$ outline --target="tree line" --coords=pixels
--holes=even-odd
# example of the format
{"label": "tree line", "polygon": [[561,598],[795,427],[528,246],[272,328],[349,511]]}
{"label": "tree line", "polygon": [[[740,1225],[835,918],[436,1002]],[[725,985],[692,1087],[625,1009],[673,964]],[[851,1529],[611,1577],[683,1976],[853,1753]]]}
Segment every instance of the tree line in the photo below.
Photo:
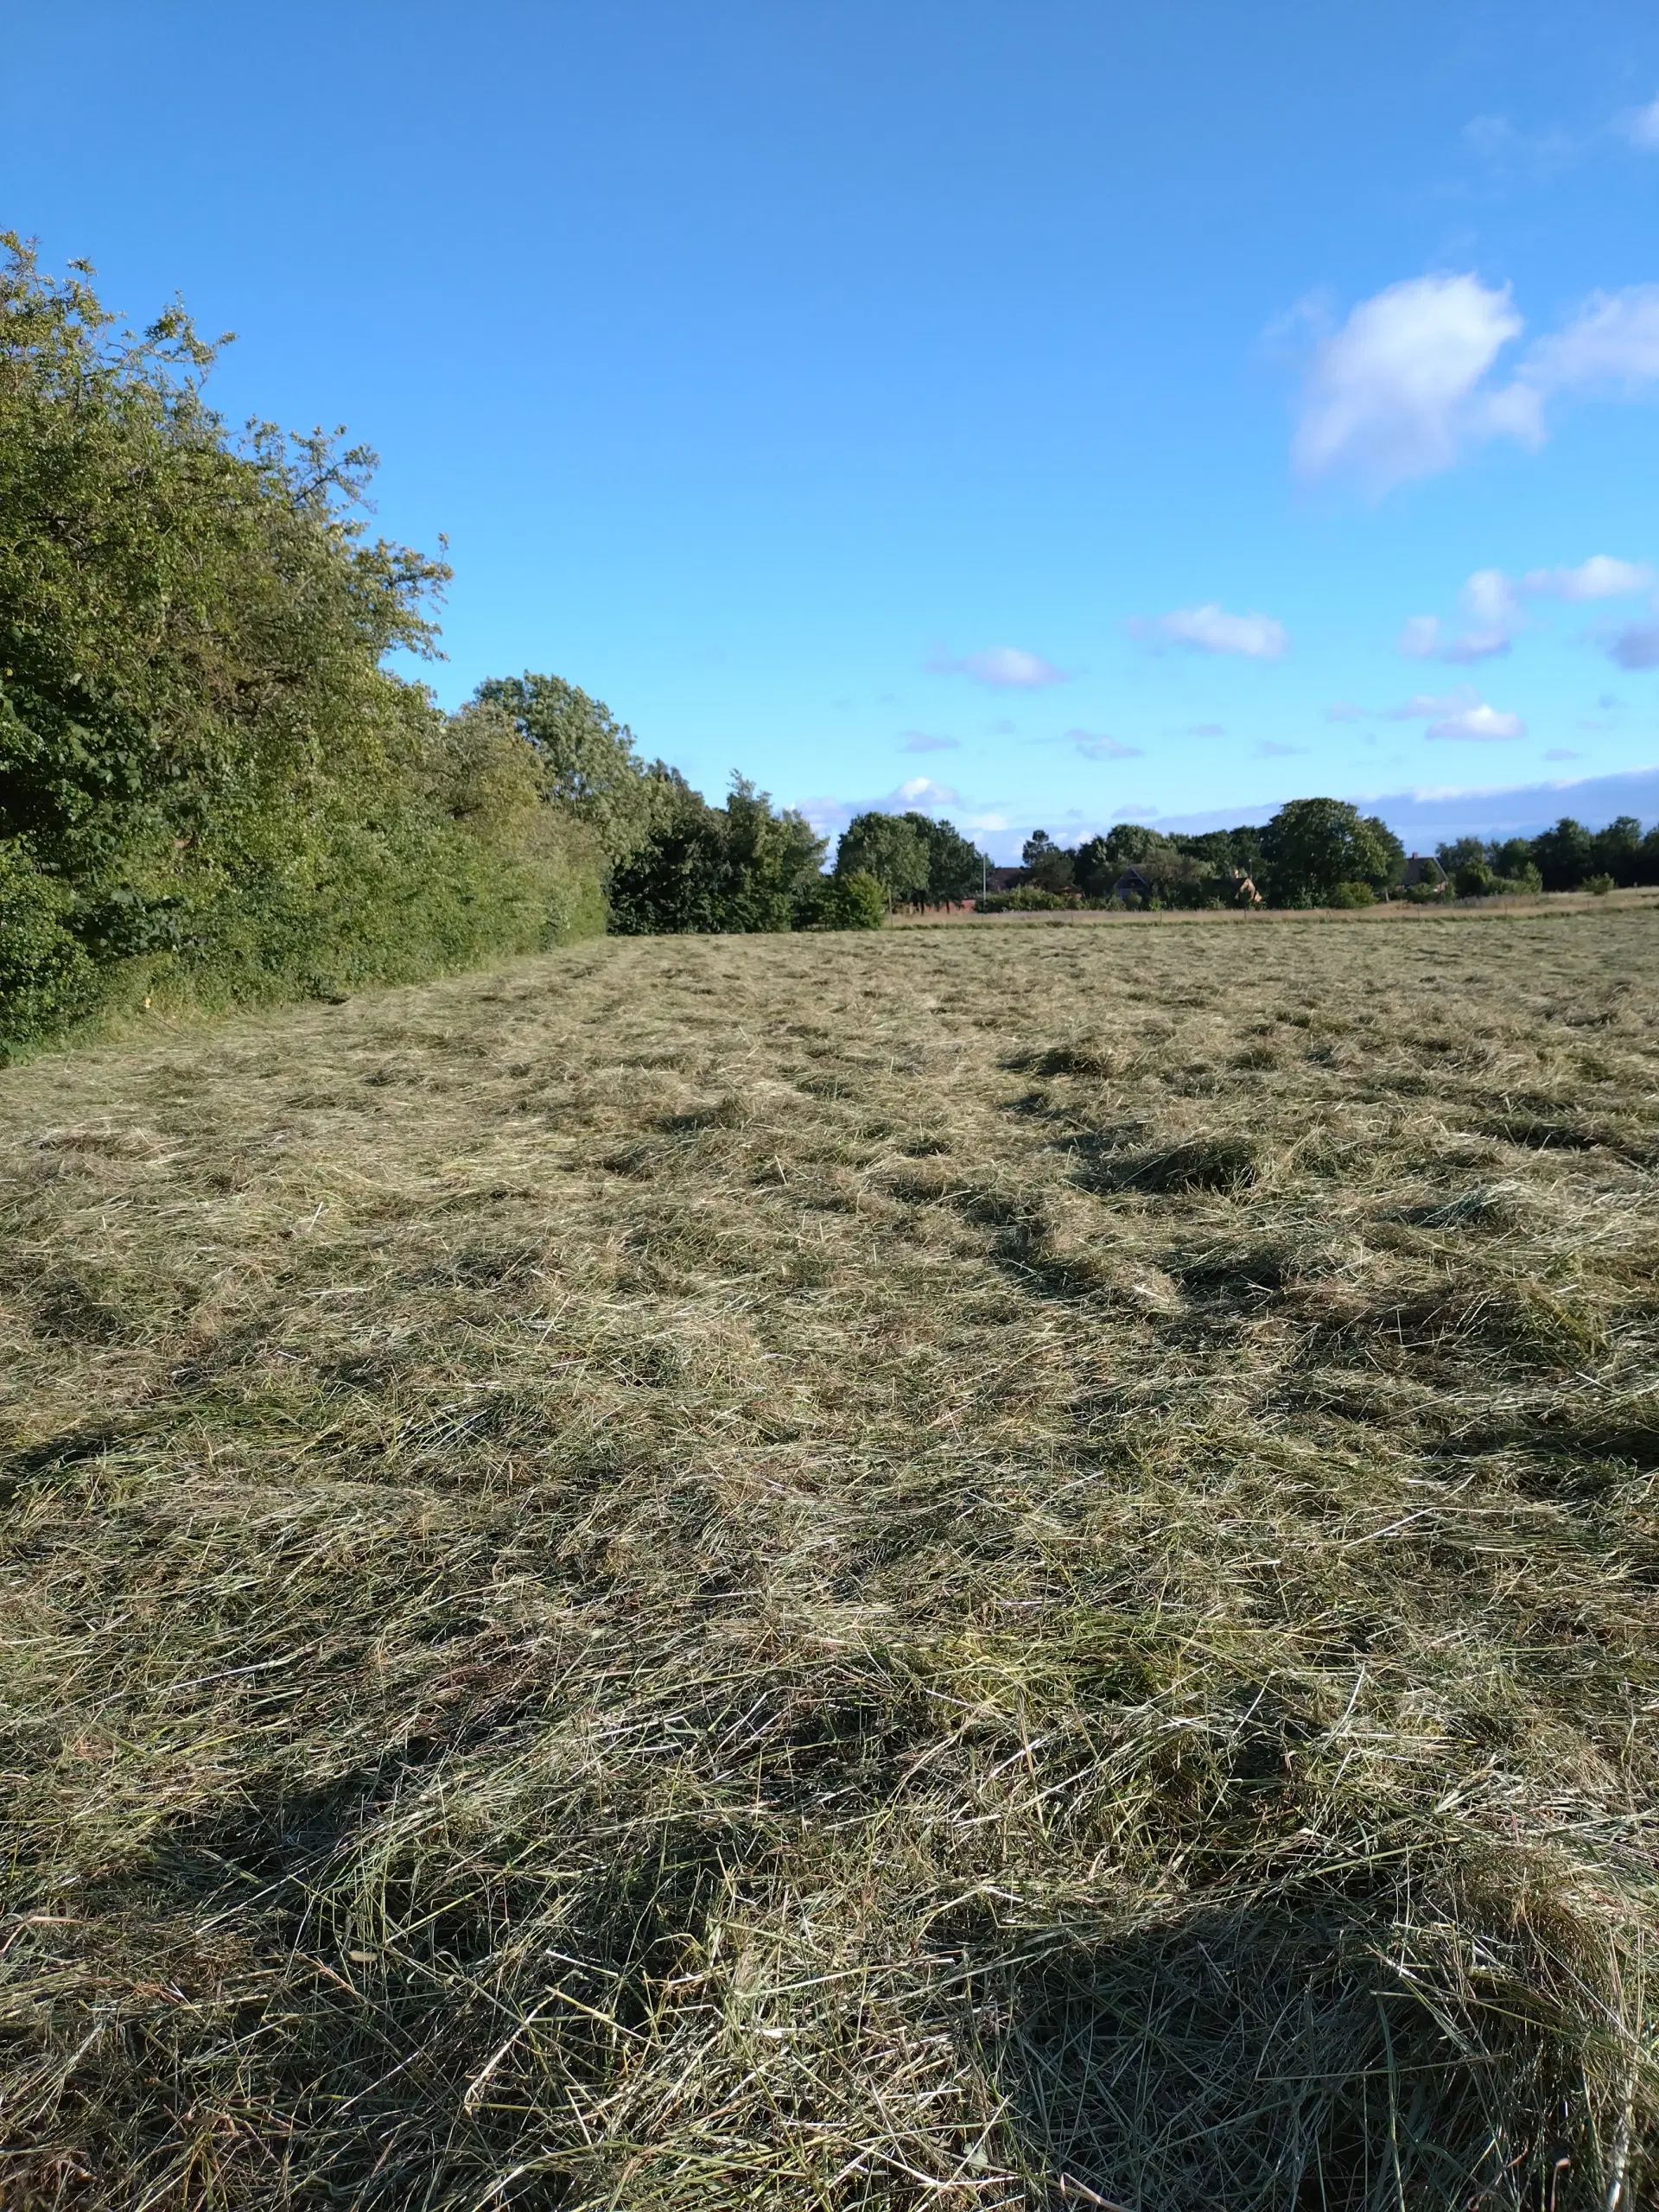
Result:
{"label": "tree line", "polygon": [[1439,844],[1433,855],[1411,855],[1387,823],[1348,803],[1319,797],[1290,801],[1263,824],[1180,835],[1126,821],[1071,848],[1039,830],[1025,841],[1019,870],[997,869],[998,888],[981,890],[993,872],[990,862],[946,823],[909,813],[857,816],[842,836],[836,867],[855,866],[876,878],[890,906],[968,900],[989,912],[1071,906],[1165,909],[1216,909],[1257,903],[1287,908],[1361,906],[1387,898],[1420,901],[1659,884],[1659,823],[1644,831],[1637,817],[1624,815],[1596,832],[1568,817],[1534,836],[1488,841],[1472,836]]}
{"label": "tree line", "polygon": [[1571,817],[1562,817],[1550,829],[1533,836],[1487,841],[1471,836],[1437,846],[1437,858],[1458,896],[1476,898],[1517,892],[1599,890],[1659,884],[1659,823],[1643,833],[1637,817],[1621,816],[1596,832]]}
{"label": "tree line", "polygon": [[[1018,883],[986,897],[989,858],[950,823],[913,810],[856,815],[826,870],[827,839],[740,776],[717,804],[638,743],[605,705],[561,677],[532,672],[486,680],[454,713],[388,658],[435,657],[447,562],[370,532],[365,519],[375,455],[319,432],[295,437],[257,420],[233,432],[204,396],[216,353],[178,304],[136,333],[101,304],[85,263],[54,279],[16,235],[0,233],[0,1052],[105,1013],[340,994],[370,982],[410,980],[607,928],[626,933],[873,928],[906,904],[1224,906],[1247,895],[1287,905],[1359,904],[1402,885],[1406,855],[1382,822],[1331,799],[1294,801],[1264,825],[1180,837],[1128,823],[1071,849],[1036,832]],[[1626,819],[1593,835],[1569,821],[1534,841],[1461,842],[1440,854],[1459,893],[1659,880],[1659,835]]]}

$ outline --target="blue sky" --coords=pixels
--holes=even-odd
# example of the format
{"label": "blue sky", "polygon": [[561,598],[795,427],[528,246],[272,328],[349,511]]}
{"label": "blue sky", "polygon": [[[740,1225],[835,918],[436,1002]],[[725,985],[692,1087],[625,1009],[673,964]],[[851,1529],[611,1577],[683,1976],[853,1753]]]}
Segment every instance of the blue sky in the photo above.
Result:
{"label": "blue sky", "polygon": [[425,546],[447,531],[456,569],[437,687],[453,702],[487,674],[550,668],[584,685],[713,794],[737,767],[831,825],[863,803],[931,804],[1006,855],[1034,823],[1069,836],[1120,818],[1240,818],[1310,790],[1383,797],[1382,811],[1422,834],[1659,804],[1659,16],[1637,4],[1122,5],[912,0],[535,0],[266,6],[0,0],[0,221],[38,236],[48,266],[86,255],[111,302],[143,318],[178,289],[206,327],[238,332],[213,386],[227,414],[347,424],[383,452],[379,525]]}

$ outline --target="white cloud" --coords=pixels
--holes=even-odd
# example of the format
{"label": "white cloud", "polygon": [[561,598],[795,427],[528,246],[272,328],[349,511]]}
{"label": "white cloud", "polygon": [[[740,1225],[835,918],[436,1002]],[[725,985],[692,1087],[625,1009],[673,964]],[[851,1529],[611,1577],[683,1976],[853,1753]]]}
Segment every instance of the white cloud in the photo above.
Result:
{"label": "white cloud", "polygon": [[1490,399],[1479,388],[1500,352],[1524,327],[1512,306],[1510,288],[1488,289],[1475,276],[1440,274],[1397,283],[1356,306],[1342,327],[1317,347],[1306,379],[1293,449],[1298,471],[1310,478],[1337,473],[1354,474],[1374,491],[1448,467],[1465,442],[1498,429],[1516,433],[1516,423],[1492,421]]}
{"label": "white cloud", "polygon": [[1108,734],[1093,734],[1078,728],[1065,732],[1066,738],[1082,757],[1097,760],[1129,759],[1144,757],[1142,748],[1125,745]]}
{"label": "white cloud", "polygon": [[995,834],[1006,831],[1009,826],[1009,819],[1004,813],[990,811],[964,817],[963,826],[969,831],[985,834]]}
{"label": "white cloud", "polygon": [[1261,613],[1230,613],[1212,601],[1197,607],[1177,609],[1154,619],[1134,618],[1128,626],[1133,635],[1213,653],[1234,654],[1257,659],[1277,659],[1289,643],[1284,624]]}
{"label": "white cloud", "polygon": [[1310,749],[1270,741],[1262,741],[1255,749],[1257,758],[1274,758],[1291,757],[1304,754]]}
{"label": "white cloud", "polygon": [[1598,553],[1574,567],[1533,569],[1520,579],[1520,588],[1529,593],[1578,602],[1634,594],[1649,588],[1655,581],[1654,570],[1648,565]]}
{"label": "white cloud", "polygon": [[1526,724],[1517,714],[1497,709],[1482,702],[1432,724],[1424,734],[1429,741],[1445,742],[1498,742],[1520,739],[1525,733]]}
{"label": "white cloud", "polygon": [[1554,747],[1546,750],[1542,757],[1546,761],[1557,762],[1578,760],[1585,757],[1580,753],[1567,748]]}
{"label": "white cloud", "polygon": [[936,807],[957,803],[961,796],[955,789],[939,784],[926,777],[916,777],[902,782],[892,795],[893,801],[903,808],[926,810]]}
{"label": "white cloud", "polygon": [[1185,734],[1191,736],[1204,737],[1217,737],[1225,734],[1224,726],[1214,722],[1200,722],[1186,726]]}
{"label": "white cloud", "polygon": [[904,734],[901,750],[913,753],[923,753],[950,749],[959,749],[959,741],[947,734],[934,734],[918,730],[911,730]]}
{"label": "white cloud", "polygon": [[974,681],[993,688],[1035,689],[1067,680],[1066,673],[1039,657],[1023,649],[1004,645],[974,652],[957,659],[936,651],[926,663],[931,673],[963,673]]}
{"label": "white cloud", "polygon": [[1344,701],[1333,703],[1325,709],[1325,721],[1333,724],[1353,723],[1366,718],[1364,710],[1353,702]]}
{"label": "white cloud", "polygon": [[1535,448],[1546,437],[1548,403],[1567,393],[1625,400],[1646,396],[1659,385],[1659,283],[1592,294],[1560,329],[1532,341],[1506,385],[1491,380],[1498,355],[1524,328],[1509,287],[1488,288],[1473,274],[1441,274],[1402,281],[1357,304],[1341,327],[1319,342],[1307,371],[1293,446],[1294,464],[1305,477],[1351,474],[1373,492],[1450,467],[1471,443],[1500,435]]}
{"label": "white cloud", "polygon": [[1659,98],[1646,105],[1628,112],[1621,120],[1620,127],[1631,143],[1643,151],[1659,151]]}

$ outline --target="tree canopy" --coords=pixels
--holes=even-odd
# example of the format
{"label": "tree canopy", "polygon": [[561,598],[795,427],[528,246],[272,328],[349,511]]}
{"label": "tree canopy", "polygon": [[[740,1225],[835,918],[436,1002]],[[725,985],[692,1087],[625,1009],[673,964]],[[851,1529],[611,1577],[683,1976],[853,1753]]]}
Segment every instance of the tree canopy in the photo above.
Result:
{"label": "tree canopy", "polygon": [[948,821],[912,810],[897,815],[872,809],[854,817],[842,834],[837,850],[835,870],[838,877],[863,873],[880,883],[889,906],[910,903],[946,904],[962,900],[981,890],[988,857]]}
{"label": "tree canopy", "polygon": [[1334,903],[1344,885],[1362,886],[1376,893],[1403,875],[1406,855],[1399,840],[1377,817],[1363,817],[1351,803],[1316,798],[1290,801],[1264,827],[1260,836],[1270,895],[1277,904],[1316,906]]}
{"label": "tree canopy", "polygon": [[612,874],[609,888],[612,927],[629,934],[702,931],[732,933],[786,930],[821,919],[821,865],[826,844],[798,812],[773,810],[769,796],[735,775],[725,806],[713,807],[677,772],[658,763],[643,779],[645,828],[641,836]]}
{"label": "tree canopy", "polygon": [[931,858],[927,839],[918,826],[918,817],[871,810],[855,816],[839,839],[836,865],[837,874],[865,873],[874,878],[881,886],[890,905],[922,899],[928,887]]}

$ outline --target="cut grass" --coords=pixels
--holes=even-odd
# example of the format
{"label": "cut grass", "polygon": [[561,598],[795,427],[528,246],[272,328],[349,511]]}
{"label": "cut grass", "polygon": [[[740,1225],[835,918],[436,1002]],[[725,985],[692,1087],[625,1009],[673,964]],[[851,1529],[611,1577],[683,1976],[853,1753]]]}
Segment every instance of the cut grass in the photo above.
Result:
{"label": "cut grass", "polygon": [[1654,1934],[1659,914],[1619,905],[1578,915],[1144,930],[938,930],[873,938],[611,941],[480,976],[38,1063],[4,1077],[7,1572],[0,1644],[8,1878],[0,2201],[11,2207],[976,2207],[1114,2203],[1155,2212],[1642,2205],[1659,2193],[1659,2075],[1646,1976]]}

